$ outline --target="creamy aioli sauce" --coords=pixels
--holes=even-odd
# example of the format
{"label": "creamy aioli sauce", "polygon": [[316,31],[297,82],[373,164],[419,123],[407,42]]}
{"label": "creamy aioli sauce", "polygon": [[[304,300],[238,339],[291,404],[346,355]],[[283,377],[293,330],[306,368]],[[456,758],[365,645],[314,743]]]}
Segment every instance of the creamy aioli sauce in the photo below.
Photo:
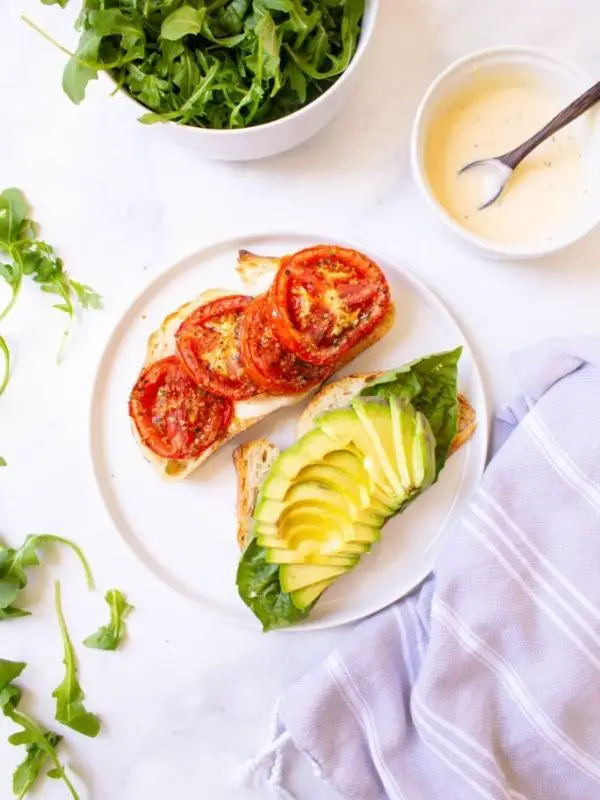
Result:
{"label": "creamy aioli sauce", "polygon": [[517,245],[551,244],[555,235],[565,231],[582,207],[587,195],[581,144],[577,123],[568,126],[532,152],[514,172],[500,198],[487,209],[479,210],[479,206],[493,195],[499,174],[479,166],[458,176],[460,168],[472,161],[501,155],[520,144],[541,128],[571,100],[528,72],[513,71],[484,75],[475,74],[469,85],[450,97],[433,117],[425,143],[425,169],[432,191],[440,203],[459,224],[479,236],[499,243]]}

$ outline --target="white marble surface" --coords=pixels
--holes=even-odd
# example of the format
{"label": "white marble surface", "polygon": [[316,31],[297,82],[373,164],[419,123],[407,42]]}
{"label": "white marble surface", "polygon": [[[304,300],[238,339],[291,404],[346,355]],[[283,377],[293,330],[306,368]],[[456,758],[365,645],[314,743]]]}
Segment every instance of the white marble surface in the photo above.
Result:
{"label": "white marble surface", "polygon": [[[217,239],[245,231],[287,229],[336,233],[410,265],[448,302],[475,341],[496,401],[511,391],[512,381],[506,357],[510,351],[546,335],[599,332],[600,236],[599,230],[575,247],[546,261],[510,264],[486,262],[467,255],[435,225],[410,181],[407,144],[414,109],[429,81],[449,61],[476,48],[507,43],[535,44],[571,58],[597,76],[600,71],[597,0],[489,0],[381,0],[381,17],[356,96],[340,117],[320,136],[297,151],[260,163],[237,165],[202,162],[192,153],[157,146],[133,120],[127,100],[109,98],[107,82],[99,81],[82,107],[73,107],[60,90],[63,57],[17,19],[23,10],[68,46],[74,42],[74,8],[64,12],[30,0],[3,2],[0,11],[0,183],[22,187],[33,203],[45,237],[58,247],[73,275],[104,292],[107,310],[87,317],[63,366],[53,363],[62,322],[43,295],[28,286],[3,329],[15,353],[15,376],[0,403],[0,451],[10,463],[0,476],[1,534],[12,544],[29,532],[55,531],[78,541],[89,556],[101,587],[122,586],[136,606],[127,647],[117,654],[81,652],[81,676],[90,708],[102,715],[106,728],[96,741],[68,733],[68,757],[80,767],[94,800],[161,800],[165,797],[226,799],[245,796],[228,783],[234,768],[264,742],[271,705],[280,690],[328,651],[344,632],[264,636],[223,623],[169,592],[139,565],[111,526],[94,488],[87,448],[87,413],[93,369],[121,309],[150,277],[183,255]],[[32,577],[30,597],[36,608],[34,618],[2,626],[0,656],[31,662],[23,678],[29,706],[43,721],[52,722],[51,691],[61,678],[61,650],[51,602],[51,575],[63,579],[66,612],[76,642],[105,618],[101,595],[87,595],[79,568],[67,554]],[[8,797],[11,770],[19,754],[5,744],[8,726],[0,719],[0,796]],[[322,800],[332,795],[302,772],[295,782],[300,799]],[[60,784],[45,785],[38,795],[49,800],[66,796]]]}

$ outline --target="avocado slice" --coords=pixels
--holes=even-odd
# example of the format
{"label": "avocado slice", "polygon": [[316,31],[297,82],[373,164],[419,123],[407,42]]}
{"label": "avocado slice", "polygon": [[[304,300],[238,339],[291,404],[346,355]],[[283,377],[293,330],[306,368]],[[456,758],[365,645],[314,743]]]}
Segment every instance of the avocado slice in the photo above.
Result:
{"label": "avocado slice", "polygon": [[295,529],[303,527],[311,527],[330,534],[337,531],[347,540],[353,540],[355,527],[345,514],[331,508],[325,509],[322,505],[315,504],[311,505],[305,505],[298,509],[291,510],[284,518],[277,523],[267,523],[255,520],[254,527],[255,536],[264,535],[275,536],[285,539],[293,535]]}
{"label": "avocado slice", "polygon": [[333,538],[328,533],[325,539],[323,531],[310,527],[301,527],[294,530],[293,535],[288,539],[273,536],[259,535],[256,542],[261,546],[268,549],[292,549],[300,552],[327,555],[336,555],[359,556],[370,551],[371,544],[356,542],[348,542],[340,536]]}
{"label": "avocado slice", "polygon": [[321,428],[317,427],[304,435],[293,445],[281,453],[274,463],[273,470],[281,474],[293,479],[304,466],[321,461],[324,455],[338,447],[336,440],[331,439]]}
{"label": "avocado slice", "polygon": [[291,599],[293,604],[300,610],[304,610],[314,603],[323,592],[333,583],[334,579],[327,579],[295,591],[291,593]]}
{"label": "avocado slice", "polygon": [[429,487],[435,479],[436,466],[435,449],[435,439],[428,420],[425,415],[420,412],[416,414],[416,421],[415,434],[413,444],[413,477],[416,484],[423,490]]}
{"label": "avocado slice", "polygon": [[368,509],[362,509],[356,506],[347,498],[335,491],[326,488],[315,481],[306,481],[291,485],[283,500],[274,500],[268,497],[261,496],[257,504],[254,517],[258,522],[275,524],[280,525],[291,512],[311,509],[318,513],[319,507],[326,513],[335,512],[352,522],[357,522],[374,527],[380,528],[384,521],[383,517],[372,512]]}
{"label": "avocado slice", "polygon": [[388,495],[393,496],[394,492],[380,463],[379,457],[370,437],[358,417],[356,411],[352,408],[329,411],[317,419],[317,425],[329,436],[338,442],[338,449],[346,449],[350,445],[354,445],[363,455],[363,465],[375,483],[382,487]]}
{"label": "avocado slice", "polygon": [[297,565],[282,565],[279,570],[279,579],[282,590],[287,593],[291,593],[320,582],[338,577],[346,572],[348,568],[342,567],[327,566],[305,565]]}
{"label": "avocado slice", "polygon": [[373,509],[381,507],[383,516],[390,516],[395,512],[396,506],[390,497],[378,487],[362,464],[363,454],[349,445],[348,449],[334,451],[324,456],[323,463],[337,467],[350,475],[353,480],[365,486],[370,495]]}
{"label": "avocado slice", "polygon": [[362,483],[356,482],[350,474],[337,467],[323,461],[303,468],[296,478],[296,484],[305,481],[315,481],[323,486],[339,493],[346,497],[358,508],[369,508],[371,504],[371,498],[367,488]]}
{"label": "avocado slice", "polygon": [[385,476],[393,491],[395,500],[406,499],[402,484],[396,470],[396,464],[391,413],[389,405],[384,405],[374,402],[368,402],[358,399],[353,402],[352,406],[368,435]]}
{"label": "avocado slice", "polygon": [[317,553],[307,553],[300,550],[272,549],[266,550],[266,559],[267,563],[281,565],[292,564],[330,566],[350,568],[354,567],[358,561],[359,556],[329,555],[325,555]]}
{"label": "avocado slice", "polygon": [[416,428],[416,413],[414,408],[411,404],[391,396],[389,400],[392,422],[394,448],[395,452],[397,469],[404,490],[407,495],[414,493],[416,486],[413,473],[413,447]]}

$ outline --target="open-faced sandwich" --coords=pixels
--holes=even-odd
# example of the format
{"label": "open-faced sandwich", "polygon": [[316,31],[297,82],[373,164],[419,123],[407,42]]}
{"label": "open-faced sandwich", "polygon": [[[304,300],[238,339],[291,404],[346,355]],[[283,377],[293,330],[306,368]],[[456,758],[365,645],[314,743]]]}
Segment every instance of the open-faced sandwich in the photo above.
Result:
{"label": "open-faced sandwich", "polygon": [[456,390],[460,349],[432,355],[387,372],[347,377],[326,386],[316,395],[299,420],[296,442],[281,453],[264,438],[239,446],[233,455],[238,478],[239,541],[243,551],[236,578],[240,596],[262,623],[264,630],[293,625],[306,618],[323,592],[342,575],[355,568],[378,540],[385,522],[402,511],[435,482],[449,455],[468,440],[475,427],[475,412]]}
{"label": "open-faced sandwich", "polygon": [[276,273],[268,292],[255,296],[233,294],[225,289],[208,291],[168,316],[149,340],[145,362],[130,396],[129,409],[134,436],[147,460],[167,479],[184,479],[227,441],[277,409],[299,402],[340,368],[383,337],[393,325],[394,309],[387,280],[378,266],[365,255],[350,249],[322,244],[279,259],[258,257],[242,250],[238,269],[246,275],[267,271]]}

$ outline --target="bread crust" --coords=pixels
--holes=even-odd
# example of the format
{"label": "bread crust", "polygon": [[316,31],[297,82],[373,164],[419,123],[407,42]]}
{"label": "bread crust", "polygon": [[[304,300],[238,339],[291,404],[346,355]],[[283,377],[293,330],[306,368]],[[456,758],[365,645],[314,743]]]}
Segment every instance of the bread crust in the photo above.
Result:
{"label": "bread crust", "polygon": [[242,551],[250,539],[251,525],[251,519],[259,489],[273,462],[279,453],[279,449],[265,438],[264,437],[239,445],[233,452],[233,461],[237,477],[237,495],[236,510],[238,522],[237,533],[238,545]]}

